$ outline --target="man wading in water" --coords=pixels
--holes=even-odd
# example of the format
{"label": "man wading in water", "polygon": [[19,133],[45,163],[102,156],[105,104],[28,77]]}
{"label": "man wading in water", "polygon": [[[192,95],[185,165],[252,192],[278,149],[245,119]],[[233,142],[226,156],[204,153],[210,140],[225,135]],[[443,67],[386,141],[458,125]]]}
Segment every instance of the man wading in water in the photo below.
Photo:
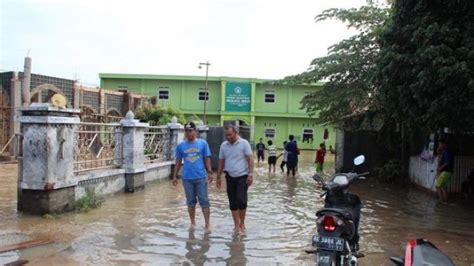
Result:
{"label": "man wading in water", "polygon": [[210,158],[211,154],[208,144],[205,140],[197,138],[196,126],[193,122],[185,123],[185,134],[186,140],[180,143],[176,149],[176,156],[175,169],[172,184],[177,187],[178,181],[177,177],[182,165],[182,161],[184,161],[183,170],[181,174],[186,197],[186,202],[188,207],[188,211],[191,223],[191,228],[195,228],[195,207],[198,200],[203,212],[205,223],[205,228],[210,230],[210,207],[208,195],[208,182],[212,184],[212,174]]}
{"label": "man wading in water", "polygon": [[234,230],[237,232],[246,232],[245,221],[247,202],[247,193],[248,187],[252,185],[253,181],[253,155],[249,142],[238,135],[235,127],[231,126],[225,126],[225,136],[227,141],[223,142],[220,147],[218,169],[216,183],[217,187],[221,189],[221,177],[223,170],[225,174],[227,183],[227,193],[234,223]]}

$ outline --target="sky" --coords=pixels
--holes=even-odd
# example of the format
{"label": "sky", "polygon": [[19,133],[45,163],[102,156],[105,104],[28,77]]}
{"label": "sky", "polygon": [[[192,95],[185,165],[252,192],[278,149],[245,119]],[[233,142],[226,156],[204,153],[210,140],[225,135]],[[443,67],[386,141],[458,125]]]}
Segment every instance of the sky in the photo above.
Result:
{"label": "sky", "polygon": [[313,58],[326,55],[328,47],[355,33],[338,21],[332,20],[315,23],[314,17],[325,9],[357,7],[365,4],[366,0],[294,0],[290,1],[268,0],[185,0],[123,1],[97,0],[93,1],[63,0],[0,0],[0,71],[22,71],[24,58],[28,53],[32,60],[32,73],[77,80],[85,84],[96,85],[100,84],[99,73],[118,73],[184,75],[205,75],[205,69],[197,69],[200,62],[210,61],[209,76],[223,76],[277,79],[305,71]]}

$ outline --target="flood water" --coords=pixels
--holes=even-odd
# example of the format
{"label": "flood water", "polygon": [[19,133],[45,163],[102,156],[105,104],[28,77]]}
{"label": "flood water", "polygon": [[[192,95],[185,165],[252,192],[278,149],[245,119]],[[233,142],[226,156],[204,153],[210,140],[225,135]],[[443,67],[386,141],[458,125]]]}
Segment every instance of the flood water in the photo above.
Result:
{"label": "flood water", "polygon": [[[48,218],[25,215],[16,212],[16,164],[0,164],[0,246],[8,244],[11,238],[22,239],[51,238],[55,243],[24,250],[0,253],[0,264],[22,259],[28,260],[31,265],[158,265],[206,264],[213,265],[257,265],[297,265],[314,263],[314,255],[304,253],[305,249],[311,249],[310,240],[315,231],[315,211],[323,206],[323,200],[319,196],[319,190],[310,176],[313,172],[313,153],[305,152],[300,162],[299,173],[295,179],[286,177],[277,170],[276,175],[268,175],[266,164],[256,167],[255,183],[249,191],[249,208],[247,214],[247,233],[243,235],[234,235],[232,219],[228,207],[225,189],[218,190],[213,185],[210,190],[212,232],[204,232],[202,214],[198,212],[196,230],[190,230],[183,190],[180,185],[175,189],[168,180],[149,184],[144,191],[133,194],[118,194],[107,198],[102,206],[87,213],[72,213]],[[433,197],[414,189],[391,188],[378,184],[369,178],[353,186],[352,190],[360,196],[364,205],[361,220],[361,250],[367,256],[359,260],[362,265],[391,265],[388,258],[393,255],[403,255],[405,242],[409,239],[422,237],[430,240],[449,255],[458,265],[471,265],[474,261],[474,208],[462,203],[439,205]]]}

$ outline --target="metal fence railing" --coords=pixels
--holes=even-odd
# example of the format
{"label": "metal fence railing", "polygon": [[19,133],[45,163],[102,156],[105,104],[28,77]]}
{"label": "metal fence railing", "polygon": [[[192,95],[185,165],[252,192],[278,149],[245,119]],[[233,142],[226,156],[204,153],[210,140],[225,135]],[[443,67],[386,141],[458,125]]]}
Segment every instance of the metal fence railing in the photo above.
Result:
{"label": "metal fence railing", "polygon": [[144,146],[145,160],[145,164],[160,162],[164,161],[169,160],[170,156],[169,144],[170,142],[170,133],[169,129],[165,126],[150,126],[145,130],[144,137]]}
{"label": "metal fence railing", "polygon": [[74,173],[77,174],[86,171],[119,167],[122,163],[122,126],[118,123],[95,123],[81,122],[74,134],[75,141],[74,156]]}

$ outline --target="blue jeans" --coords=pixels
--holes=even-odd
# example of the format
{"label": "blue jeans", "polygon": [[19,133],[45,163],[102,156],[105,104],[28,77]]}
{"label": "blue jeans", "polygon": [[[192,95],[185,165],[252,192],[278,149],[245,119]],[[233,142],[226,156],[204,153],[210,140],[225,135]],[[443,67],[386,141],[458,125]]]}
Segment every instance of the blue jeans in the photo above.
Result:
{"label": "blue jeans", "polygon": [[201,208],[209,208],[210,206],[208,195],[208,185],[207,178],[202,178],[200,179],[182,180],[184,189],[186,197],[186,204],[190,207],[195,207],[198,201]]}

